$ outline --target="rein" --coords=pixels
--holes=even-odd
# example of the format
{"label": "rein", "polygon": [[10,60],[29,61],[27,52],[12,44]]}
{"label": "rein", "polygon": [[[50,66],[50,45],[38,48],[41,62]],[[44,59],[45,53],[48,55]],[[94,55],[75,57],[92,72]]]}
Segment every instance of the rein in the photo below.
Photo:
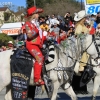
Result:
{"label": "rein", "polygon": [[[92,41],[88,47],[84,50],[83,49],[83,53],[87,51],[92,44],[93,42],[94,44],[96,49],[98,54],[98,55],[97,59],[98,58],[100,58],[100,52],[97,44],[96,41],[97,40],[93,34],[92,37]],[[80,37],[79,36],[79,38],[80,38]],[[95,58],[95,59],[96,59],[96,58]]]}
{"label": "rein", "polygon": [[87,51],[92,44],[94,42],[92,41],[90,45],[84,50],[83,49],[83,53]]}
{"label": "rein", "polygon": [[[98,65],[88,64],[90,63],[85,63],[74,58],[64,52],[60,49],[58,45],[55,45],[56,48],[65,55],[71,59],[75,61],[75,63],[77,62],[89,65],[89,66],[96,67]],[[99,50],[97,43],[96,43],[94,35],[92,35],[92,41],[88,47],[83,51],[83,53],[86,52],[87,52],[87,51],[92,44],[93,42],[95,46],[98,54],[98,58],[97,56],[98,59],[100,53]],[[59,67],[55,67],[55,68],[48,70],[49,72],[50,70],[63,71],[65,70],[68,71],[66,70],[70,71],[72,70],[64,67],[60,68]],[[63,47],[67,46],[68,48],[69,45],[65,43],[61,46],[65,46]],[[79,36],[80,39],[82,36],[81,34],[81,37]],[[75,65],[76,64],[74,64],[74,65]]]}
{"label": "rein", "polygon": [[[76,59],[75,59],[69,55],[68,55],[64,52],[56,45],[55,47],[59,50],[65,55],[73,60],[75,60],[76,63],[77,61],[81,63],[82,63],[95,67],[96,65],[85,63]],[[91,42],[91,44],[92,44],[92,43]],[[90,45],[89,46],[90,48]]]}
{"label": "rein", "polygon": [[96,48],[98,55],[98,57],[94,59],[100,58],[100,54],[98,46],[96,42],[95,37],[96,36],[92,35],[92,41],[94,41],[94,44]]}

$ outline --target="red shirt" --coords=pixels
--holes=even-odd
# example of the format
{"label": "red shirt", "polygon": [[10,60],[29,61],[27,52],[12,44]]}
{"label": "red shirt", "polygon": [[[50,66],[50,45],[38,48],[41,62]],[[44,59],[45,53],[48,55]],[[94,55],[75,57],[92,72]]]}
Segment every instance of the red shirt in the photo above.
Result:
{"label": "red shirt", "polygon": [[95,34],[95,28],[93,26],[90,31],[91,36],[92,35]]}

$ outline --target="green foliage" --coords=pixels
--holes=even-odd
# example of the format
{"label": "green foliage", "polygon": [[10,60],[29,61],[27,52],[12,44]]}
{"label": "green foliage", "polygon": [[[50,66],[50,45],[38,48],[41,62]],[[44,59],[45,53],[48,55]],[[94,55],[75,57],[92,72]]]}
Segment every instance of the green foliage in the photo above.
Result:
{"label": "green foliage", "polygon": [[81,34],[77,34],[77,38],[84,39],[86,38],[86,34],[80,33]]}
{"label": "green foliage", "polygon": [[46,0],[47,1],[45,2],[50,4],[54,1],[50,0]]}
{"label": "green foliage", "polygon": [[[39,7],[43,8],[45,3],[47,2],[45,2],[46,0],[26,0],[26,5],[27,9],[35,5],[36,2],[36,6]],[[35,3],[33,2],[35,1]]]}
{"label": "green foliage", "polygon": [[69,46],[68,42],[65,40],[63,41],[61,41],[61,45],[65,48],[68,48]]}
{"label": "green foliage", "polygon": [[29,8],[33,6],[34,6],[34,1],[35,1],[36,8],[37,7],[43,8],[45,12],[42,14],[46,15],[52,13],[59,14],[63,14],[67,11],[71,12],[71,13],[79,11],[81,7],[81,4],[75,0],[30,0],[26,0],[26,4],[27,8]]}
{"label": "green foliage", "polygon": [[4,12],[4,20],[7,21],[9,20],[11,13]]}
{"label": "green foliage", "polygon": [[45,0],[36,0],[36,6],[42,8],[43,8],[45,4]]}
{"label": "green foliage", "polygon": [[33,6],[34,6],[34,0],[26,0],[26,5],[27,9]]}
{"label": "green foliage", "polygon": [[8,36],[7,34],[1,33],[0,34],[0,47],[3,46],[7,46],[7,43],[10,41],[14,41],[12,37]]}

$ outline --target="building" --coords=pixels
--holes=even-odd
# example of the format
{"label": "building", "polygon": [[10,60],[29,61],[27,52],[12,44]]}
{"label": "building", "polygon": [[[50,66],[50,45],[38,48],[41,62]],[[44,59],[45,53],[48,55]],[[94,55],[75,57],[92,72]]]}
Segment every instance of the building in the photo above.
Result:
{"label": "building", "polygon": [[12,11],[7,7],[0,7],[0,27],[3,23],[12,22],[18,22],[23,21],[24,13],[20,12],[16,12],[16,13]]}
{"label": "building", "polygon": [[18,11],[20,12],[16,12],[15,14],[16,18],[16,20],[20,22],[20,21],[24,21],[24,14],[25,16],[24,12]]}

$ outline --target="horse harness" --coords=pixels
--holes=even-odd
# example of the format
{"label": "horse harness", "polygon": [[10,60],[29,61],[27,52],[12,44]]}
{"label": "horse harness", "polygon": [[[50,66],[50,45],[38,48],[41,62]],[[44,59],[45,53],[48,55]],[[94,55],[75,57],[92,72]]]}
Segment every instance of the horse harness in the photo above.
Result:
{"label": "horse harness", "polygon": [[92,41],[94,41],[94,44],[96,48],[98,55],[98,57],[94,59],[97,59],[100,58],[100,53],[99,48],[100,44],[98,44],[97,45],[96,40],[100,40],[100,37],[96,38],[95,35],[92,35]]}
{"label": "horse harness", "polygon": [[[93,60],[96,61],[100,58],[100,52],[99,48],[100,44],[97,44],[96,40],[100,40],[100,37],[96,38],[95,35],[92,35],[92,41],[88,47],[84,50],[83,49],[82,55],[84,52],[88,52],[87,51],[92,44],[93,42],[97,51],[98,56]],[[87,65],[91,65],[91,66],[95,67],[95,65],[86,63]],[[79,61],[79,62],[84,63],[84,62]]]}
{"label": "horse harness", "polygon": [[92,35],[92,41],[90,45],[85,49],[86,50],[82,52],[86,52],[88,49],[92,44],[93,42],[97,51],[98,56],[93,60],[96,61],[97,63],[97,61],[100,57],[100,52],[99,48],[100,44],[97,44],[96,40],[100,40],[100,37],[95,38],[97,37],[94,35]]}

